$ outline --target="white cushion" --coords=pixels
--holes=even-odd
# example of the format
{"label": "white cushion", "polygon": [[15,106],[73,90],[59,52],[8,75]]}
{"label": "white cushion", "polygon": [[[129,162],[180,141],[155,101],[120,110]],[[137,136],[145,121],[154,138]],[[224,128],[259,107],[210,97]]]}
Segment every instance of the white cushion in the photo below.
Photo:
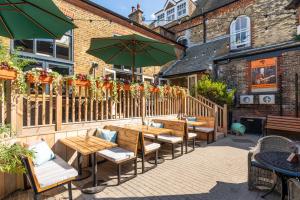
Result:
{"label": "white cushion", "polygon": [[180,137],[169,135],[159,135],[157,138],[158,140],[162,142],[173,143],[173,144],[176,143],[182,142],[182,137]]}
{"label": "white cushion", "polygon": [[35,174],[37,178],[38,182],[42,188],[64,181],[77,176],[78,172],[71,166],[65,161],[63,159],[56,155],[55,159],[53,159],[41,165],[34,167]]}
{"label": "white cushion", "polygon": [[144,134],[144,137],[150,139],[155,139],[155,135],[151,134]]}
{"label": "white cushion", "polygon": [[214,130],[214,128],[202,127],[196,127],[195,130],[201,132],[207,133],[215,131]]}
{"label": "white cushion", "polygon": [[197,134],[195,133],[188,133],[188,137],[189,139],[197,137]]}
{"label": "white cushion", "polygon": [[151,142],[149,141],[145,141],[145,151],[148,152],[150,151],[154,151],[160,148],[162,146],[160,144]]}
{"label": "white cushion", "polygon": [[188,130],[194,130],[194,126],[188,126]]}
{"label": "white cushion", "polygon": [[119,147],[115,147],[115,148],[103,150],[102,151],[98,151],[98,155],[99,155],[113,162],[117,162],[118,163],[135,157],[134,152],[129,151]]}

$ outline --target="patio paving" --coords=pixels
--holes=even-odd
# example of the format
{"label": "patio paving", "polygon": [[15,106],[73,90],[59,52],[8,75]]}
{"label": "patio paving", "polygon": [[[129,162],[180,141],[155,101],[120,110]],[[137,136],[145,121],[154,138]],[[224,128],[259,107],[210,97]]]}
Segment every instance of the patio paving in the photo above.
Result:
{"label": "patio paving", "polygon": [[[95,195],[88,195],[82,194],[79,190],[74,187],[73,194],[73,199],[83,200],[96,199],[106,200],[113,199],[130,200],[128,199],[139,200],[222,200],[260,200],[261,193],[248,191],[247,184],[247,156],[248,150],[256,144],[258,137],[251,135],[245,136],[230,136],[210,145],[202,145],[193,152],[173,160],[168,156],[166,161],[155,169],[151,170],[144,174],[140,174],[135,178],[122,184],[119,186],[115,186],[116,182],[116,167],[107,162],[99,167],[100,172],[99,177],[106,179],[114,179],[108,182],[109,186],[102,192]],[[59,188],[43,194],[43,199],[68,199],[67,190],[63,188]],[[18,193],[7,199],[32,199],[32,195],[31,191]],[[265,199],[269,200],[277,200],[280,196],[274,195]],[[75,184],[79,186],[89,181],[89,180]],[[127,174],[133,173],[129,170]]]}

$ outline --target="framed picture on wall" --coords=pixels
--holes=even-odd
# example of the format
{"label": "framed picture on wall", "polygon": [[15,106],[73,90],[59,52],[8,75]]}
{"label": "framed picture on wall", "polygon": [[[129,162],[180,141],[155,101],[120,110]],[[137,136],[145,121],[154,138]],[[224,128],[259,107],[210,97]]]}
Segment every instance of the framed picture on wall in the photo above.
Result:
{"label": "framed picture on wall", "polygon": [[275,57],[271,58],[256,60],[250,62],[251,72],[251,91],[254,92],[272,92],[277,91],[278,87],[277,86],[277,58]]}

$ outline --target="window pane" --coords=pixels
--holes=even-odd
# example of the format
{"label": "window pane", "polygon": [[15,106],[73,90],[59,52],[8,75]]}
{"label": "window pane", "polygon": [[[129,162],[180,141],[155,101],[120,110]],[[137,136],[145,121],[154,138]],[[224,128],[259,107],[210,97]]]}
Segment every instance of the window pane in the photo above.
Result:
{"label": "window pane", "polygon": [[15,40],[14,43],[14,49],[16,49],[20,48],[19,50],[24,52],[33,53],[33,40]]}
{"label": "window pane", "polygon": [[118,69],[120,69],[121,71],[122,67],[121,65],[114,65],[113,68]]}
{"label": "window pane", "polygon": [[246,17],[242,17],[241,20],[241,29],[247,29],[247,18]]}
{"label": "window pane", "polygon": [[53,40],[49,40],[45,39],[46,40],[42,39],[44,40],[38,40],[36,41],[37,47],[37,53],[43,54],[46,55],[53,56]]}
{"label": "window pane", "polygon": [[51,69],[56,72],[60,73],[62,75],[67,75],[71,74],[69,72],[69,68],[65,66],[62,66],[53,64],[49,64],[49,69]]}
{"label": "window pane", "polygon": [[238,44],[241,43],[240,37],[241,39],[241,34],[239,33],[235,35],[237,36],[235,37],[236,39],[235,40],[237,41],[234,41]]}
{"label": "window pane", "polygon": [[60,40],[56,40],[56,57],[59,58],[67,60],[71,60],[70,52],[70,48],[71,44],[70,45],[71,40],[69,36],[63,36]]}
{"label": "window pane", "polygon": [[[124,70],[131,71],[132,69],[132,67],[128,66],[124,66]],[[136,71],[136,68],[135,69]]]}
{"label": "window pane", "polygon": [[240,29],[240,18],[238,18],[235,23],[235,31],[239,31]]}
{"label": "window pane", "polygon": [[241,39],[242,43],[245,43],[247,40],[247,32],[242,32],[241,35]]}

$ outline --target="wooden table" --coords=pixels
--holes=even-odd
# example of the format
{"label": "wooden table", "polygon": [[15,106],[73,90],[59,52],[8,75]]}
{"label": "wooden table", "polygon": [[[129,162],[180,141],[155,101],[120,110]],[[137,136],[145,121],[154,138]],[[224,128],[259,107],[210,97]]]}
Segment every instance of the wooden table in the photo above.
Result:
{"label": "wooden table", "polygon": [[105,149],[109,149],[117,146],[117,144],[109,142],[97,137],[93,136],[79,136],[75,137],[72,137],[61,139],[60,142],[73,149],[77,151],[78,159],[77,157],[78,162],[78,166],[79,174],[81,173],[81,164],[80,159],[82,155],[86,156],[88,155],[92,155],[92,171],[93,179],[92,183],[89,183],[84,186],[82,190],[83,193],[92,194],[94,194],[102,191],[105,187],[101,186],[99,186],[97,178],[97,163],[96,156],[97,152]]}
{"label": "wooden table", "polygon": [[125,125],[122,127],[126,128],[140,132],[144,133],[145,134],[151,134],[155,136],[156,138],[158,135],[167,134],[171,134],[172,132],[172,130],[171,129],[161,128],[157,128],[149,126],[143,125]]}

